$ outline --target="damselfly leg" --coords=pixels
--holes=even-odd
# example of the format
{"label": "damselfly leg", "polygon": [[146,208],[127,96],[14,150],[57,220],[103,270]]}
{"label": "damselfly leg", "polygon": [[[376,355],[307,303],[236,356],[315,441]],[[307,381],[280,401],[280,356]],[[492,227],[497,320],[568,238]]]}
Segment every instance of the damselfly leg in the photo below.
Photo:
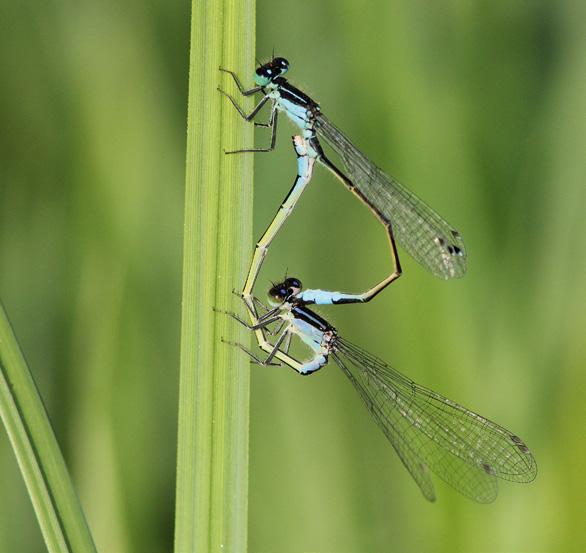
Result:
{"label": "damselfly leg", "polygon": [[[254,122],[255,126],[267,128],[271,128],[271,138],[269,147],[265,148],[250,148],[226,151],[225,154],[246,153],[255,153],[270,152],[274,150],[276,144],[278,113],[276,108],[272,105],[270,117],[267,123],[262,123]],[[218,87],[218,91],[223,95],[228,98],[241,117],[247,122],[251,122],[269,100],[269,96],[264,96],[256,105],[249,114],[245,112],[233,96]],[[243,96],[248,96],[262,91],[262,87],[254,87],[249,90],[245,90],[235,73],[226,69],[220,68],[220,70],[231,75],[239,90]]]}
{"label": "damselfly leg", "polygon": [[[281,363],[273,362],[274,359],[281,361],[290,368],[303,375],[311,374],[323,366],[327,360],[327,356],[322,355],[317,351],[313,358],[306,362],[301,362],[289,355],[289,351],[295,329],[290,325],[286,316],[284,317],[282,313],[277,317],[271,316],[266,317],[255,325],[250,325],[237,315],[231,312],[221,311],[226,315],[230,316],[246,328],[252,330],[262,329],[268,334],[274,336],[278,336],[274,344],[270,343],[265,337],[263,332],[263,340],[258,344],[260,348],[268,354],[264,359],[260,358],[241,343],[222,340],[225,344],[237,347],[245,353],[251,358],[253,363],[263,366],[280,366]],[[268,329],[268,326],[278,321],[279,319],[281,323],[277,328],[273,330]],[[247,310],[249,306],[245,303]]]}

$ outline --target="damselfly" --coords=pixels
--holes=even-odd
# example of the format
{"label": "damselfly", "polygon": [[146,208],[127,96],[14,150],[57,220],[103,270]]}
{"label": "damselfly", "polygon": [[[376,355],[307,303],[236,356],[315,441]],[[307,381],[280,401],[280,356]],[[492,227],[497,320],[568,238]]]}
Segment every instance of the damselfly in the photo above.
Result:
{"label": "damselfly", "polygon": [[[257,124],[271,129],[270,147],[235,150],[229,153],[272,151],[275,147],[278,113],[282,110],[302,131],[305,142],[306,155],[320,162],[363,202],[368,206],[387,231],[393,252],[393,272],[379,283],[363,293],[354,296],[366,303],[400,275],[400,268],[394,248],[394,237],[424,267],[435,275],[445,279],[464,276],[466,268],[466,253],[461,235],[427,205],[393,178],[387,175],[373,163],[336,127],[323,115],[317,102],[289,83],[283,76],[288,71],[289,61],[279,57],[257,68],[255,78],[256,86],[246,91],[235,72],[220,68],[232,76],[241,94],[247,96],[262,92],[262,98],[251,112],[247,115],[232,96],[219,89],[227,97],[245,120],[252,121],[266,103],[271,102],[271,113],[267,123]],[[339,155],[349,175],[344,174],[325,154],[320,142],[322,138]],[[290,209],[294,208],[299,196],[290,202]],[[277,232],[284,220],[272,227]]]}
{"label": "damselfly", "polygon": [[[537,469],[535,459],[521,438],[499,425],[445,397],[412,381],[379,359],[341,337],[334,327],[307,307],[311,299],[305,299],[300,280],[288,277],[284,282],[274,285],[268,292],[276,307],[267,308],[254,325],[250,325],[233,313],[229,314],[252,331],[277,325],[271,332],[276,337],[274,345],[266,342],[264,348],[269,354],[263,360],[240,344],[235,344],[248,354],[257,364],[268,365],[280,360],[302,375],[312,374],[326,365],[331,357],[354,386],[373,417],[428,500],[435,501],[435,492],[429,471],[434,473],[464,495],[478,502],[487,503],[495,500],[498,490],[497,478],[522,483],[530,482],[536,477]],[[298,361],[288,353],[292,336],[298,336],[314,354],[307,362]],[[263,305],[255,299],[257,306]]]}

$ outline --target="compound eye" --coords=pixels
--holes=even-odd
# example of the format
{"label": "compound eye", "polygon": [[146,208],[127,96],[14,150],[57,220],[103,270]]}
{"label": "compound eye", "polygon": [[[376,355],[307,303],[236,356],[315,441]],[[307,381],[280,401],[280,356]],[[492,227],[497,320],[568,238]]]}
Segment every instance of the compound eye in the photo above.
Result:
{"label": "compound eye", "polygon": [[266,66],[261,66],[256,70],[255,75],[255,81],[257,85],[261,86],[265,86],[270,83],[274,75],[274,71],[270,68]]}
{"label": "compound eye", "polygon": [[278,303],[282,303],[288,297],[289,293],[287,288],[284,283],[272,287],[269,291],[269,298],[277,302]]}
{"label": "compound eye", "polygon": [[295,288],[300,289],[302,288],[302,284],[300,280],[296,278],[287,278],[285,282],[286,286]]}
{"label": "compound eye", "polygon": [[294,278],[287,278],[283,284],[283,285],[287,287],[287,296],[289,297],[297,295],[302,289],[301,283],[298,279]]}
{"label": "compound eye", "polygon": [[283,74],[287,72],[289,68],[289,61],[284,58],[278,57],[273,60],[272,64],[277,68],[278,68],[280,74]]}

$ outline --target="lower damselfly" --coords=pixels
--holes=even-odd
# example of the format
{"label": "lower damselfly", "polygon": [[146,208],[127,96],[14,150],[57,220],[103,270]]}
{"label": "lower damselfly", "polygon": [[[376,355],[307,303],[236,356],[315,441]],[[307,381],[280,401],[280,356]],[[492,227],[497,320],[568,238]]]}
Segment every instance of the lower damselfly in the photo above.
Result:
{"label": "lower damselfly", "polygon": [[[463,276],[466,270],[466,252],[461,235],[420,199],[375,165],[335,126],[324,116],[317,102],[289,83],[283,76],[289,70],[289,62],[283,58],[277,57],[257,68],[255,76],[256,86],[247,90],[234,72],[221,68],[225,72],[231,75],[241,94],[247,96],[260,93],[263,97],[248,115],[244,112],[234,97],[220,89],[246,121],[253,121],[265,104],[271,103],[271,113],[267,123],[254,123],[271,129],[271,142],[268,148],[252,148],[236,150],[226,153],[259,152],[270,152],[275,148],[278,113],[283,111],[292,122],[302,130],[306,155],[324,166],[366,205],[386,229],[393,251],[393,272],[379,283],[361,294],[357,294],[362,302],[369,301],[399,276],[400,270],[394,248],[394,238],[415,259],[424,267],[436,276],[446,279]],[[347,174],[337,167],[325,154],[321,144],[321,138],[339,155]],[[294,198],[288,197],[289,209],[293,209],[298,199],[298,195]]]}
{"label": "lower damselfly", "polygon": [[[426,499],[433,502],[436,497],[430,472],[442,479],[468,498],[481,503],[493,502],[498,492],[498,479],[521,483],[531,482],[536,477],[537,467],[534,457],[522,439],[503,427],[443,396],[414,382],[378,358],[341,337],[333,326],[306,306],[312,301],[304,298],[301,282],[294,278],[287,278],[283,282],[273,285],[269,292],[273,307],[267,307],[254,297],[254,304],[263,313],[251,325],[234,313],[227,313],[251,330],[268,329],[275,338],[273,345],[267,341],[260,347],[268,353],[263,359],[240,344],[232,344],[241,348],[256,364],[273,365],[280,361],[302,375],[312,375],[333,359],[353,385],[372,416],[416,482]],[[296,336],[313,352],[308,361],[299,361],[289,354],[291,339]]]}

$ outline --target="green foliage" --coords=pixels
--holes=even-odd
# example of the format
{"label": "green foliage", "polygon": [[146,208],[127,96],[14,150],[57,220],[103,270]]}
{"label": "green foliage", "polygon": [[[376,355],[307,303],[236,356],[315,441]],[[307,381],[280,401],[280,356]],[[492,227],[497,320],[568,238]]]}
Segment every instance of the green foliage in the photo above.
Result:
{"label": "green foliage", "polygon": [[[533,448],[540,469],[536,482],[526,486],[503,483],[499,499],[490,506],[476,506],[437,481],[438,502],[428,505],[335,366],[304,380],[284,368],[252,368],[249,545],[251,551],[495,551],[580,551],[586,548],[583,465],[586,461],[583,435],[585,371],[586,230],[585,226],[586,42],[584,5],[576,2],[524,3],[415,2],[406,0],[294,2],[275,0],[257,5],[257,57],[267,59],[273,50],[291,61],[290,79],[320,101],[323,109],[374,161],[424,198],[461,231],[470,254],[470,272],[459,282],[436,281],[403,255],[404,276],[372,304],[322,309],[343,335],[373,352],[414,379],[513,429]],[[185,120],[190,13],[186,2],[107,2],[79,5],[37,2],[32,10],[14,2],[3,7],[0,38],[0,293],[49,413],[100,551],[169,552],[173,544],[184,204]],[[388,272],[389,259],[383,232],[364,207],[320,169],[269,255],[256,294],[286,271],[313,288],[361,289]],[[0,551],[45,551],[42,538],[7,439],[0,441]],[[295,130],[282,120],[275,154],[256,155],[254,237],[259,236],[293,182],[295,167],[289,137]],[[235,338],[236,328],[207,311],[216,355],[231,356],[225,383],[249,370],[247,362],[216,342],[220,337]],[[197,297],[211,307],[240,309],[230,289],[243,287],[241,274]],[[231,62],[252,85],[252,61],[245,50]],[[218,98],[211,97],[224,125],[241,123]],[[218,151],[249,143],[241,136],[215,137]],[[245,192],[249,159],[230,160]],[[244,45],[246,38],[233,28],[220,29],[225,40]],[[246,257],[253,251],[243,230],[241,252],[234,243],[227,248]],[[211,227],[198,248],[217,243]],[[201,41],[201,56],[212,56],[211,45]],[[266,131],[259,129],[256,144],[266,144]],[[234,186],[228,173],[220,186]]]}
{"label": "green foliage", "polygon": [[238,1],[193,2],[191,34],[183,273],[181,363],[180,371],[175,552],[180,553],[203,551],[245,551],[247,546],[249,369],[247,359],[235,348],[222,343],[221,338],[240,341],[251,340],[230,318],[213,312],[213,308],[230,306],[233,298],[232,291],[243,279],[249,262],[252,220],[252,156],[225,156],[222,152],[225,144],[253,142],[252,131],[222,99],[217,90],[221,65],[239,72],[251,72],[254,49],[254,1]]}
{"label": "green foliage", "polygon": [[0,303],[0,415],[11,443],[29,493],[48,551],[52,552],[90,553],[95,552],[95,548],[52,428],[42,402],[3,308]]}

